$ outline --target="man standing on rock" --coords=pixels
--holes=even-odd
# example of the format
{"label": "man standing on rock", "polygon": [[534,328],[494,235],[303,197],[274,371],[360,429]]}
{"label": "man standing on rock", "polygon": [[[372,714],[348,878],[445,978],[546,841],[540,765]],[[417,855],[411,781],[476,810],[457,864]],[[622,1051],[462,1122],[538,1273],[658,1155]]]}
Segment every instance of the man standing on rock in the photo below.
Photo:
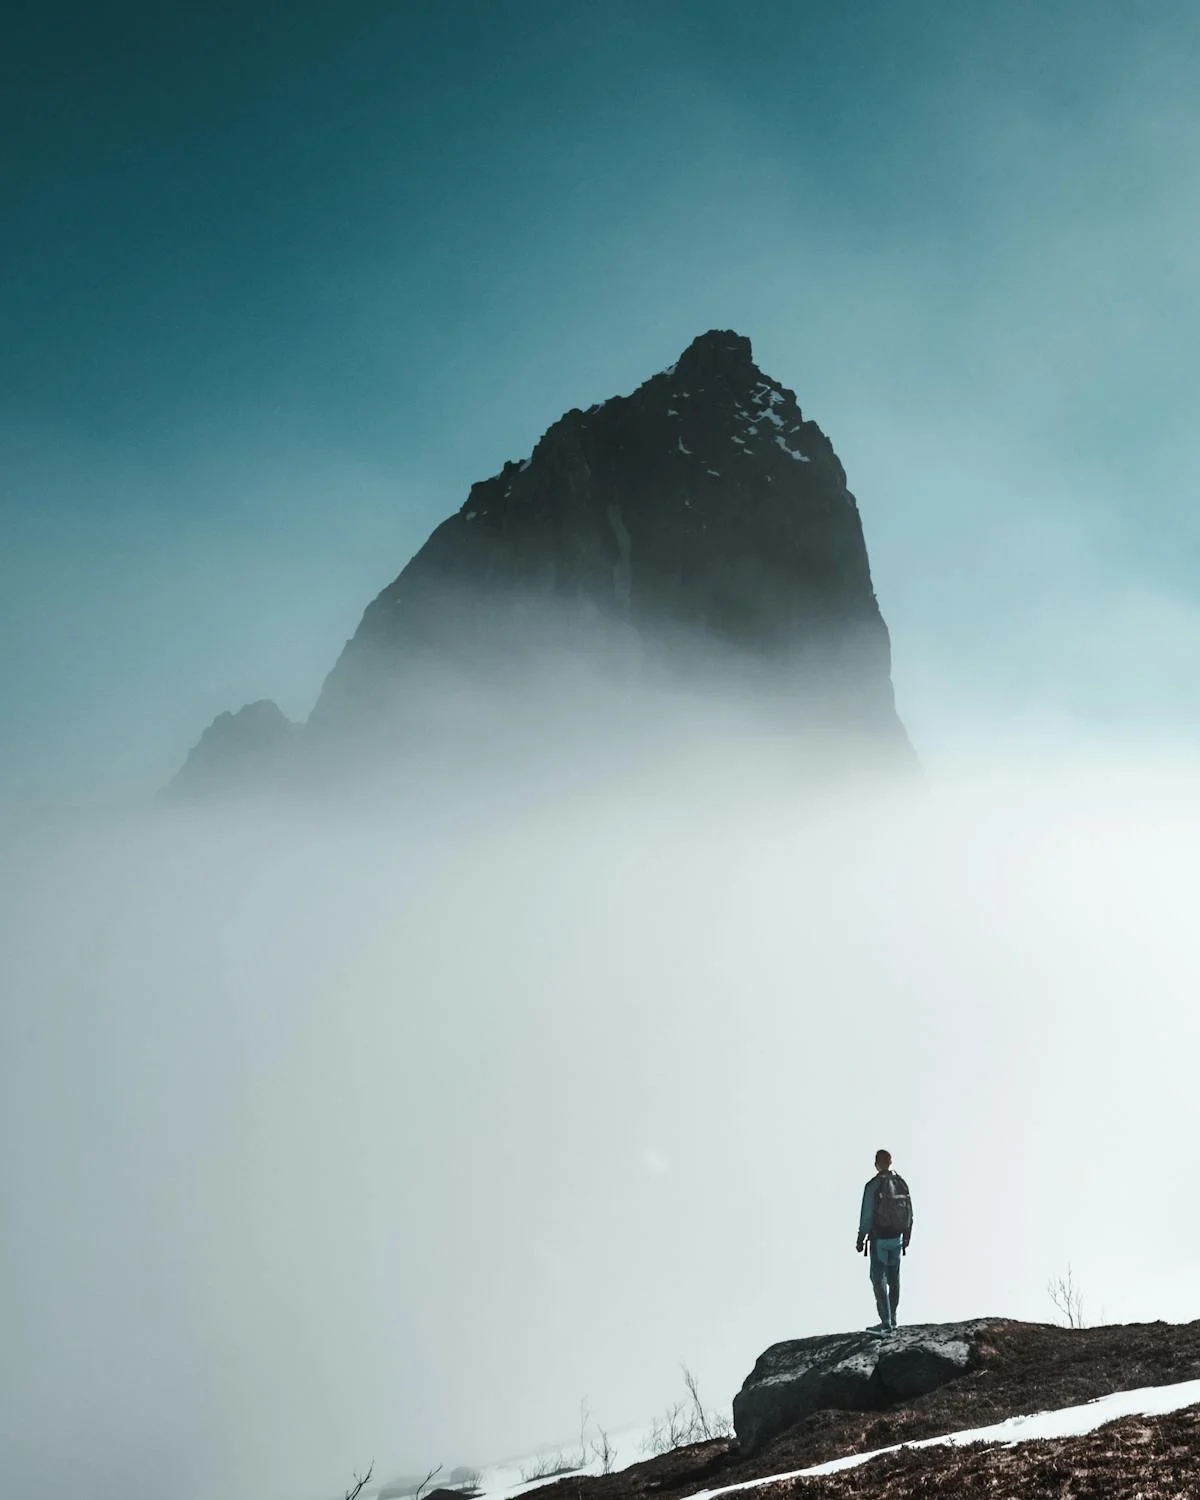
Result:
{"label": "man standing on rock", "polygon": [[912,1208],[909,1190],[903,1178],[893,1171],[891,1153],[881,1148],[875,1156],[876,1175],[867,1182],[863,1193],[855,1251],[868,1254],[870,1274],[880,1321],[868,1330],[886,1334],[895,1330],[900,1286],[900,1262],[909,1245],[912,1229]]}

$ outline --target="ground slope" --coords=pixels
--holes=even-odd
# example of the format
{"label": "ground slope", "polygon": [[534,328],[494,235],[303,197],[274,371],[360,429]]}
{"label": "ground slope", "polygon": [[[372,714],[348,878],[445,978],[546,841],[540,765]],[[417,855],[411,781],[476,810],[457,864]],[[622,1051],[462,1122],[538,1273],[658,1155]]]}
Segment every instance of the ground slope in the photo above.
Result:
{"label": "ground slope", "polygon": [[[806,1418],[751,1456],[740,1453],[733,1439],[693,1445],[606,1476],[575,1476],[539,1490],[561,1492],[561,1500],[637,1500],[652,1495],[686,1496],[777,1475],[896,1444],[990,1425],[1022,1414],[1074,1406],[1115,1392],[1200,1379],[1200,1323],[1132,1325],[1076,1330],[989,1319],[974,1369],[934,1392],[881,1413],[822,1411]],[[780,1481],[747,1493],[775,1500],[784,1493],[811,1496],[1015,1496],[1200,1497],[1200,1452],[1195,1409],[1157,1418],[1130,1417],[1096,1433],[1004,1448],[973,1449],[925,1448],[885,1456],[843,1473]]]}
{"label": "ground slope", "polygon": [[1195,1500],[1200,1494],[1200,1407],[1194,1405],[1172,1414],[1121,1419],[1084,1435],[998,1446],[910,1449],[877,1458],[860,1467],[834,1475],[797,1478],[764,1485],[744,1494],[768,1500],[912,1500],[940,1495],[948,1500],[999,1500],[1003,1497],[1052,1497],[1056,1500]]}

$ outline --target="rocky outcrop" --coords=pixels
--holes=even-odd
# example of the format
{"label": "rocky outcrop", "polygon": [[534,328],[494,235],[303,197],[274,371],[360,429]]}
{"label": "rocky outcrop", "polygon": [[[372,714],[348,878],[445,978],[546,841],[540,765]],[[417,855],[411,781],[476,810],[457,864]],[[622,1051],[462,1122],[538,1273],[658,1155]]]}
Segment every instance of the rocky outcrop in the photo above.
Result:
{"label": "rocky outcrop", "polygon": [[[794,393],[757,368],[748,339],[732,331],[712,331],[697,338],[674,363],[625,396],[566,414],[549,428],[528,458],[473,486],[464,506],[441,524],[398,576],[370,605],[325,683],[302,740],[309,763],[336,764],[339,744],[371,740],[393,752],[421,743],[447,684],[456,709],[485,691],[497,696],[547,679],[547,662],[561,677],[586,660],[634,673],[659,666],[703,675],[717,661],[726,669],[713,679],[784,706],[800,735],[881,752],[884,758],[910,764],[912,754],[894,708],[888,633],[876,601],[858,509],[830,440],[799,408]],[[286,742],[286,719],[258,703],[211,726],[179,778],[190,789],[210,782],[225,756],[236,778]]]}
{"label": "rocky outcrop", "polygon": [[222,791],[254,789],[277,775],[288,752],[294,745],[299,726],[290,721],[272,700],[257,700],[236,711],[219,714],[204,732],[168,789],[172,797],[185,798],[217,789]]}
{"label": "rocky outcrop", "polygon": [[[901,1330],[900,1339],[932,1333],[968,1345],[968,1369],[925,1394],[897,1399],[880,1408],[820,1407],[750,1450],[735,1438],[718,1438],[674,1449],[610,1475],[576,1474],[540,1491],[545,1500],[649,1500],[653,1496],[718,1495],[777,1476],[793,1474],[853,1456],[893,1449],[860,1468],[746,1490],[743,1500],[786,1493],[808,1500],[898,1500],[936,1495],[953,1500],[1068,1494],[1115,1500],[1164,1500],[1200,1495],[1200,1425],[1188,1413],[1114,1424],[1088,1437],[993,1448],[903,1447],[1037,1413],[1078,1406],[1114,1393],[1200,1380],[1200,1323],[1111,1325],[1078,1330],[991,1317],[977,1323]],[[852,1344],[858,1335],[843,1335],[799,1344]]]}
{"label": "rocky outcrop", "polygon": [[328,724],[367,716],[389,692],[403,692],[405,672],[430,659],[491,671],[499,651],[511,666],[525,644],[545,645],[538,609],[543,607],[556,643],[589,621],[629,627],[650,655],[685,642],[718,647],[781,666],[797,696],[806,695],[845,727],[860,728],[888,744],[906,744],[893,707],[888,633],[874,595],[859,512],[831,443],[815,422],[805,420],[792,392],[758,370],[748,339],[727,330],[699,336],[674,364],[626,396],[567,413],[545,433],[530,457],[473,486],[463,507],[439,526],[401,574],[373,601],[324,686],[313,721]]}
{"label": "rocky outcrop", "polygon": [[907,1327],[884,1339],[866,1333],[815,1337],[774,1344],[761,1355],[733,1402],[733,1422],[742,1449],[753,1452],[801,1419],[821,1410],[876,1411],[929,1393],[967,1373],[978,1360],[978,1343],[989,1325],[982,1322]]}

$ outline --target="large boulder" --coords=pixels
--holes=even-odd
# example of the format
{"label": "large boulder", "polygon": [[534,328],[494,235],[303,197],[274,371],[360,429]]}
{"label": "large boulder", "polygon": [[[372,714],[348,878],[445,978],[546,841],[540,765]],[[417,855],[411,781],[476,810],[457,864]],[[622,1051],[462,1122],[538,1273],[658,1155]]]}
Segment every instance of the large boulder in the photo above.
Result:
{"label": "large boulder", "polygon": [[865,1333],[820,1336],[783,1342],[769,1347],[759,1358],[733,1402],[733,1424],[743,1451],[754,1451],[799,1420],[820,1410],[874,1411],[921,1396],[963,1375],[978,1362],[979,1335],[989,1326],[985,1320],[962,1323],[910,1327],[884,1338]]}

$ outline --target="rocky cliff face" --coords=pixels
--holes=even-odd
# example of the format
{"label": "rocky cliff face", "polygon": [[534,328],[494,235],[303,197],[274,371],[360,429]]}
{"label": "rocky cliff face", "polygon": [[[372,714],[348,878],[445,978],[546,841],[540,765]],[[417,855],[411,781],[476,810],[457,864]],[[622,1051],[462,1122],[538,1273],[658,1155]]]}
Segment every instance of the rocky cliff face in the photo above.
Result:
{"label": "rocky cliff face", "polygon": [[889,637],[873,591],[860,516],[832,444],[815,423],[804,419],[793,393],[758,370],[746,337],[714,330],[696,339],[675,363],[626,396],[566,414],[549,428],[530,457],[473,486],[462,509],[442,523],[391,585],[371,603],[324,686],[309,724],[318,731],[352,730],[403,710],[419,682],[439,672],[494,679],[499,668],[514,682],[552,646],[561,658],[588,640],[633,642],[639,664],[720,657],[733,673],[763,671],[800,714],[906,759],[910,752],[892,700]]}
{"label": "rocky cliff face", "polygon": [[221,713],[206,729],[169,788],[171,792],[183,795],[201,795],[234,787],[252,789],[269,782],[277,776],[295,746],[299,729],[271,700],[258,700],[233,713]]}
{"label": "rocky cliff face", "polygon": [[440,525],[396,580],[372,602],[324,687],[313,719],[327,722],[360,711],[408,656],[435,651],[464,657],[493,650],[498,636],[519,639],[532,607],[553,604],[560,625],[594,620],[630,626],[644,645],[703,641],[788,665],[798,690],[822,690],[836,700],[842,713],[885,737],[901,738],[891,690],[889,638],[874,595],[860,517],[833,446],[815,423],[804,419],[793,394],[757,369],[746,337],[715,330],[696,339],[676,363],[632,392],[583,411],[572,409],[548,430],[529,458],[474,486],[463,508]]}

